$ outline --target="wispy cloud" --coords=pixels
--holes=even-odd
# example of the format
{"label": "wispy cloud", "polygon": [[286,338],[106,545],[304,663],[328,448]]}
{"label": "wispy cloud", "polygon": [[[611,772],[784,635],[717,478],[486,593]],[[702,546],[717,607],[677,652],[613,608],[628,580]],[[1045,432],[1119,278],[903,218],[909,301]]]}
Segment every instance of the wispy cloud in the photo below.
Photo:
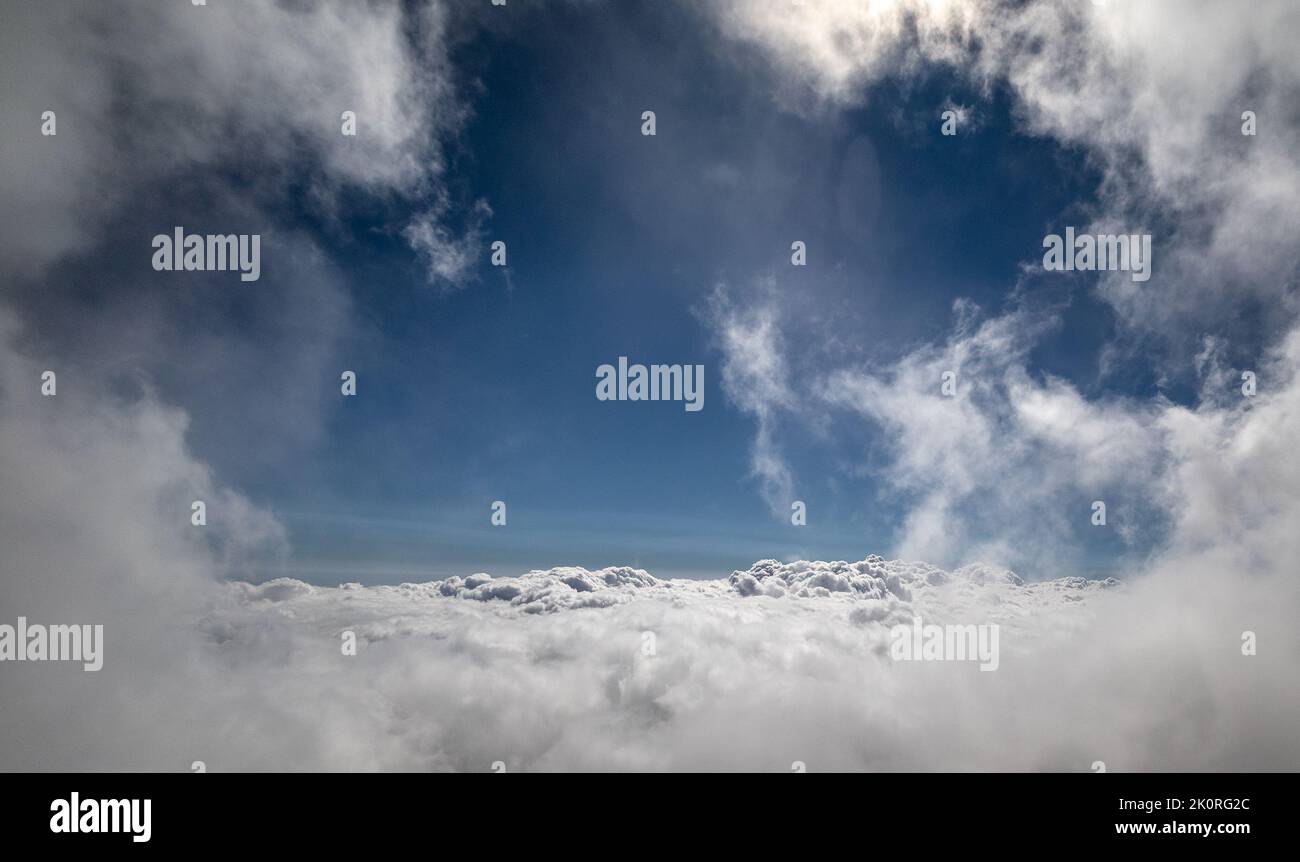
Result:
{"label": "wispy cloud", "polygon": [[788,516],[793,499],[794,479],[790,468],[781,454],[778,425],[781,412],[795,407],[795,396],[787,384],[787,370],[777,306],[773,299],[775,285],[768,283],[760,290],[766,300],[743,306],[733,302],[725,286],[719,285],[710,296],[705,313],[716,334],[717,345],[722,355],[721,383],[724,393],[737,408],[755,418],[758,427],[750,456],[753,474],[759,481],[762,495],[775,515]]}

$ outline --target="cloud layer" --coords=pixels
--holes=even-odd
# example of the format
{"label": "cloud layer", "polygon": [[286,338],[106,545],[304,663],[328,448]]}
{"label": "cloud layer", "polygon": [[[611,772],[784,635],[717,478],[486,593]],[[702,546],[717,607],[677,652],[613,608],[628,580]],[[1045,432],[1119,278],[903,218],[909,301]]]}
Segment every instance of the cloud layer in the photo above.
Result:
{"label": "cloud layer", "polygon": [[[1287,769],[1300,762],[1294,725],[1298,703],[1285,654],[1298,644],[1267,589],[1220,576],[1127,586],[1072,577],[1027,585],[1011,574],[978,566],[956,571],[870,558],[856,563],[762,562],[723,581],[664,581],[638,570],[560,568],[505,579],[478,575],[443,583],[322,588],[287,579],[255,585],[236,582],[209,593],[194,629],[144,648],[132,631],[110,626],[103,685],[117,685],[134,708],[127,722],[121,701],[61,700],[45,686],[20,687],[7,709],[6,767],[184,769],[196,758],[213,770],[320,769],[488,771],[499,760],[510,770],[695,770],[788,771],[796,760],[815,770],[1087,770],[1100,759],[1112,770]],[[928,623],[1001,626],[999,668],[984,674],[971,662],[891,662],[889,629],[916,616]],[[1268,648],[1258,657],[1241,656],[1238,637],[1243,624],[1255,625]],[[149,685],[122,666],[155,651]],[[357,655],[341,654],[342,634],[356,633]],[[75,706],[76,724],[59,711]],[[97,743],[111,727],[111,745]]]}

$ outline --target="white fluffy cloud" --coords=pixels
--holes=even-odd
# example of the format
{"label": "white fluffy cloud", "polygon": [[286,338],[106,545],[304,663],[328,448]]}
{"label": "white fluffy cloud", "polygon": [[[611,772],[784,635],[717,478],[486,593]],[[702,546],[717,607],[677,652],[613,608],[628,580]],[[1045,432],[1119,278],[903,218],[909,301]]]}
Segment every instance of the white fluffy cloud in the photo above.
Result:
{"label": "white fluffy cloud", "polygon": [[[0,245],[0,262],[12,273],[39,274],[53,259],[93,244],[116,206],[129,206],[147,183],[188,182],[197,171],[228,169],[244,160],[257,161],[259,181],[242,189],[239,197],[274,207],[289,184],[305,184],[313,205],[326,219],[335,215],[341,194],[353,193],[412,202],[418,208],[440,200],[444,165],[440,141],[458,128],[466,109],[454,90],[447,51],[447,9],[439,1],[413,5],[312,0],[305,3],[208,4],[68,3],[17,4],[6,10],[0,69],[9,85],[0,96],[0,108],[13,119],[0,134],[5,170],[0,173],[0,196],[12,202]],[[40,135],[40,116],[47,109],[57,113],[58,135]],[[413,230],[444,229],[423,209],[414,222]],[[343,111],[356,112],[356,136],[341,135]],[[461,278],[463,268],[433,273],[439,278]]]}
{"label": "white fluffy cloud", "polygon": [[[783,95],[834,107],[872,99],[872,86],[888,77],[912,77],[940,63],[967,75],[978,90],[1003,81],[1015,96],[1022,131],[1083,147],[1104,173],[1097,206],[1086,216],[1098,232],[1152,232],[1155,245],[1154,278],[1140,285],[1119,274],[1098,287],[1136,335],[1156,334],[1176,342],[1223,324],[1252,302],[1263,304],[1280,329],[1295,319],[1297,256],[1294,238],[1300,227],[1300,164],[1293,155],[1300,118],[1294,108],[1300,89],[1300,64],[1293,39],[1300,30],[1300,9],[1288,0],[1262,0],[1246,8],[1225,0],[1117,0],[1104,4],[1059,0],[1023,4],[1004,0],[900,0],[866,3],[813,0],[797,5],[751,0],[731,0],[711,6],[722,31],[740,45],[757,47],[774,61]],[[1257,114],[1258,135],[1241,135],[1241,115],[1248,110]],[[1025,258],[1034,261],[1040,250],[1026,247]]]}
{"label": "white fluffy cloud", "polygon": [[[479,243],[481,206],[458,231],[444,153],[467,115],[448,56],[452,28],[449,6],[437,0],[413,4],[319,0],[247,3],[52,2],[7,5],[0,31],[0,112],[14,120],[0,126],[0,269],[6,274],[3,304],[23,321],[22,337],[42,363],[89,388],[155,387],[195,419],[197,446],[237,482],[311,449],[325,432],[329,388],[310,383],[338,378],[341,350],[377,338],[355,306],[346,278],[347,243],[370,241],[345,226],[361,212],[373,217],[373,229],[401,242],[403,230],[412,238],[411,266],[418,271],[436,241],[455,255],[428,269],[429,279],[446,289],[464,282]],[[150,237],[180,224],[194,232],[261,234],[262,280],[246,291],[162,289],[150,266]],[[41,135],[41,114],[48,109],[57,115],[57,135]],[[356,113],[356,136],[341,134],[343,112]]]}
{"label": "white fluffy cloud", "polygon": [[[1148,498],[1168,461],[1157,420],[1161,407],[1119,399],[1092,402],[1063,380],[1032,375],[1026,358],[1035,336],[1049,322],[1024,312],[1014,312],[976,324],[964,319],[944,344],[923,346],[881,369],[850,367],[831,371],[816,389],[822,403],[867,417],[883,430],[889,457],[882,473],[896,493],[913,500],[895,550],[900,554],[950,563],[981,559],[1032,567],[1035,572],[1052,572],[1074,561],[1069,551],[1076,525],[1089,522],[1093,500],[1108,501],[1110,525],[1131,541],[1160,507]],[[955,396],[945,395],[941,387],[945,373],[955,374]]]}
{"label": "white fluffy cloud", "polygon": [[864,86],[900,70],[914,71],[922,64],[940,61],[958,62],[970,54],[972,37],[984,27],[993,4],[958,0],[894,0],[890,2],[846,3],[835,0],[807,0],[798,4],[777,4],[755,0],[726,0],[710,7],[729,37],[763,46],[783,66],[795,83],[808,85],[818,97],[833,101],[860,101]]}
{"label": "white fluffy cloud", "polygon": [[[878,431],[883,456],[871,468],[905,512],[892,553],[951,566],[978,560],[1027,569],[1032,577],[1048,577],[1081,562],[1077,533],[1089,520],[1094,499],[1108,503],[1108,523],[1133,549],[1171,550],[1222,545],[1238,554],[1242,536],[1267,529],[1256,541],[1288,548],[1294,539],[1276,521],[1279,512],[1293,514],[1300,463],[1290,444],[1300,395],[1300,331],[1294,332],[1262,358],[1256,374],[1266,383],[1252,399],[1240,394],[1240,369],[1227,369],[1208,359],[1200,364],[1208,395],[1193,407],[1181,406],[1162,398],[1088,397],[1067,381],[1033,373],[1028,356],[1039,335],[1055,324],[1055,316],[1018,310],[982,320],[970,304],[958,302],[956,327],[943,342],[921,345],[894,361],[873,365],[848,362],[807,373],[799,388],[750,386],[736,402],[768,425],[812,426],[832,446],[845,415],[869,420]],[[748,305],[745,315],[774,322],[763,339],[746,343],[739,359],[756,367],[785,367],[780,299]],[[760,431],[753,464],[757,473],[774,462],[789,477],[779,440]],[[940,385],[947,371],[955,372],[956,395],[947,397]],[[1270,565],[1281,573],[1286,557],[1278,555]],[[731,311],[717,318],[725,332]]]}

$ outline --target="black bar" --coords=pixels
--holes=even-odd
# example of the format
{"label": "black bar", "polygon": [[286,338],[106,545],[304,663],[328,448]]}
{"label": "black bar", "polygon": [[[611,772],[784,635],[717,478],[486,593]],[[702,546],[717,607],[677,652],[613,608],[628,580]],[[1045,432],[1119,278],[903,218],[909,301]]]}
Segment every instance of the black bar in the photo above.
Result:
{"label": "black bar", "polygon": [[[1101,843],[1171,848],[1175,853],[1199,845],[1227,851],[1264,839],[1274,846],[1291,836],[1284,823],[1294,791],[1293,775],[1121,774],[858,774],[826,779],[748,775],[696,776],[599,775],[550,779],[465,779],[448,775],[40,774],[9,777],[10,799],[3,818],[7,838],[78,851],[114,847],[129,852],[163,849],[243,850],[277,848],[337,852],[435,840],[445,853],[460,838],[490,839],[492,848],[507,848],[513,841],[550,843],[610,836],[617,844],[595,843],[591,849],[637,846],[644,841],[675,841],[703,829],[725,844],[787,839],[812,843],[859,834],[863,851],[880,846],[860,830],[926,845],[1045,848]],[[52,832],[52,808],[75,792],[82,807],[89,800],[150,799],[149,841],[134,842],[129,827],[118,833]],[[1209,835],[1191,834],[1186,824],[1209,825]]]}

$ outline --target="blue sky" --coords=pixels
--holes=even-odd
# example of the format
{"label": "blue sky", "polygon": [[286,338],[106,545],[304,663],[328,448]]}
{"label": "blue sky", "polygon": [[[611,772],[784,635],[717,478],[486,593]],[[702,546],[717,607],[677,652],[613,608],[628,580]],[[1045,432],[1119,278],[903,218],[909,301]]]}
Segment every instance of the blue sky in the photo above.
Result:
{"label": "blue sky", "polygon": [[[223,480],[280,519],[292,550],[265,569],[324,583],[416,580],[481,570],[500,574],[553,565],[637,565],[665,576],[718,577],[761,558],[849,559],[931,549],[908,524],[929,498],[953,541],[932,552],[946,564],[973,562],[997,547],[994,563],[1030,567],[1062,552],[1073,572],[1100,577],[1157,541],[1159,522],[1132,488],[1114,490],[1132,513],[1125,535],[1088,529],[1087,504],[1107,487],[1064,482],[1019,509],[1008,489],[997,512],[981,519],[980,487],[935,490],[900,474],[899,446],[914,434],[839,404],[824,389],[837,372],[889,376],[926,345],[942,345],[967,322],[1032,317],[1014,366],[1042,388],[1058,380],[1093,406],[1132,398],[1194,403],[1199,388],[1192,360],[1205,330],[1146,332],[1091,273],[1045,274],[1038,267],[1044,235],[1116,213],[1104,155],[1084,141],[1035,126],[1022,91],[953,63],[924,63],[874,70],[833,89],[791,86],[791,73],[757,46],[724,39],[727,24],[683,3],[572,4],[450,12],[441,55],[424,56],[408,32],[409,62],[390,71],[400,87],[438,77],[394,151],[365,149],[375,112],[362,103],[358,139],[242,133],[221,146],[229,120],[214,121],[198,166],[141,163],[126,208],[17,296],[30,333],[107,370],[108,385],[126,394],[153,389],[191,416],[187,441]],[[808,503],[808,526],[795,527],[755,470],[757,416],[726,385],[722,317],[768,308],[778,321],[787,398],[764,432],[790,482],[780,492]],[[261,229],[265,251],[260,283],[229,285],[220,274],[195,274],[179,291],[173,273],[141,273],[141,239],[178,223],[194,230]],[[595,368],[625,355],[633,362],[703,364],[706,409],[688,414],[677,403],[602,403],[594,397]],[[449,244],[472,255],[453,278],[432,278],[402,228],[431,212]],[[1267,315],[1205,306],[1203,317],[1231,334],[1217,355],[1247,362],[1268,339]],[[1058,545],[1022,554],[995,522],[1012,520],[1029,533],[1041,517]],[[117,120],[154,127],[158,101],[126,99]],[[324,90],[309,126],[328,135],[334,110],[351,101]],[[940,135],[940,112],[953,105],[964,111],[956,137]],[[489,266],[487,244],[506,241],[509,267]],[[358,373],[358,396],[338,395],[341,370]],[[790,266],[791,241],[807,242],[809,265]],[[508,526],[490,526],[492,501],[508,503]],[[1018,466],[1031,476],[1034,457],[1070,458],[1028,449]],[[656,112],[657,135],[640,134],[642,110]],[[413,153],[425,165],[382,173]],[[1169,214],[1141,211],[1142,227]],[[331,185],[340,162],[349,181]]]}
{"label": "blue sky", "polygon": [[[569,564],[593,567],[624,563],[675,574],[716,577],[762,556],[854,559],[889,548],[899,513],[851,447],[871,448],[873,428],[852,429],[850,449],[796,434],[791,449],[810,523],[799,529],[769,513],[748,473],[752,420],[732,407],[718,386],[718,355],[701,309],[718,282],[744,288],[765,277],[869,357],[888,357],[946,331],[958,296],[998,309],[1021,261],[1035,257],[1043,233],[1095,180],[1076,153],[1015,131],[1005,97],[980,98],[948,73],[900,85],[884,81],[863,108],[798,114],[774,105],[760,77],[709,50],[707,29],[684,26],[681,8],[625,7],[533,16],[503,32],[479,32],[463,50],[463,71],[478,80],[470,119],[452,159],[461,210],[483,198],[493,208],[484,236],[508,243],[508,274],[481,261],[469,286],[446,294],[429,288],[405,245],[391,237],[366,237],[364,221],[349,225],[356,242],[334,255],[364,317],[383,336],[348,352],[347,366],[360,374],[360,397],[338,403],[321,446],[298,469],[309,482],[253,481],[249,489],[284,517],[307,576],[328,564],[350,569],[364,580],[375,570],[435,574]],[[633,361],[705,364],[706,408],[695,415],[669,403],[602,403],[593,398],[594,368],[623,354]],[[1109,321],[1080,284],[1036,287],[1046,303],[1075,303],[1061,332],[1042,348],[1042,366],[1088,386]],[[983,122],[956,140],[939,136],[938,113],[948,99],[977,105]],[[793,239],[807,242],[812,263],[802,270],[788,264]],[[491,528],[488,505],[499,498],[510,507],[507,528]],[[640,135],[640,112],[656,111],[657,136]]]}

